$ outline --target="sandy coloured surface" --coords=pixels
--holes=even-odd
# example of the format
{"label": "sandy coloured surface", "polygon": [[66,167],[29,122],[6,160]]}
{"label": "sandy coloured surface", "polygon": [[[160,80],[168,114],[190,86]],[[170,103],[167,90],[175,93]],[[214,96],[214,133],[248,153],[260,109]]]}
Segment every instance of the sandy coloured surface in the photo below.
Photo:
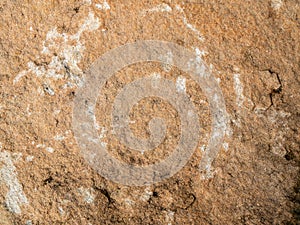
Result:
{"label": "sandy coloured surface", "polygon": [[[231,0],[143,1],[105,1],[99,0],[41,1],[1,0],[0,5],[0,224],[84,224],[89,225],[108,224],[297,224],[300,220],[299,198],[300,124],[300,4],[298,0],[235,1]],[[155,97],[145,98],[133,107],[130,114],[130,127],[137,138],[149,138],[148,122],[156,115],[167,123],[167,136],[155,150],[143,154],[131,150],[116,138],[112,124],[112,106],[117,95],[126,85],[143,77],[152,76],[171,80],[179,92],[184,92],[195,106],[199,119],[201,137],[193,155],[182,169],[170,178],[158,183],[139,187],[127,186],[115,183],[98,174],[85,159],[75,138],[72,126],[73,101],[79,88],[85,81],[86,71],[102,55],[111,49],[140,40],[160,40],[175,43],[195,53],[209,68],[211,74],[217,81],[225,101],[228,120],[225,137],[218,155],[211,164],[210,173],[204,175],[199,172],[199,164],[207,148],[212,129],[211,122],[212,115],[207,97],[190,75],[173,66],[156,62],[137,63],[122,69],[108,80],[99,94],[95,111],[99,140],[112,156],[127,163],[138,165],[152,164],[168,156],[177,145],[180,132],[180,117],[175,108],[163,99]],[[171,55],[163,55],[167,60],[172,59]]]}

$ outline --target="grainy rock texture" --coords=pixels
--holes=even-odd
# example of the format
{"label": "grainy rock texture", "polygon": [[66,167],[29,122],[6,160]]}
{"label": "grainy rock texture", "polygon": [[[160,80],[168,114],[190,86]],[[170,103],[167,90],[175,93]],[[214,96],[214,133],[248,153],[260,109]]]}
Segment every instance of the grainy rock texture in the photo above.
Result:
{"label": "grainy rock texture", "polygon": [[[300,124],[300,2],[296,0],[235,1],[231,0],[139,1],[98,0],[42,1],[0,0],[0,221],[0,225],[17,224],[183,224],[299,224],[300,205],[299,180],[300,144],[299,128]],[[213,163],[212,174],[203,178],[199,172],[199,163],[207,145],[211,128],[211,114],[208,102],[199,85],[192,80],[189,75],[170,65],[148,62],[131,65],[120,71],[107,81],[105,87],[99,95],[95,114],[99,128],[99,137],[111,155],[125,162],[140,165],[151,164],[167,156],[174,148],[178,141],[180,122],[177,112],[169,103],[155,97],[143,100],[131,110],[132,132],[139,138],[149,138],[148,122],[154,115],[163,118],[168,125],[167,136],[162,144],[154,151],[140,155],[123,146],[114,135],[111,120],[112,105],[117,94],[127,84],[139,78],[155,74],[174,81],[179,91],[186,92],[198,111],[202,135],[194,154],[184,168],[172,177],[159,183],[141,187],[134,187],[117,184],[100,176],[83,158],[72,129],[72,117],[73,101],[76,91],[84,81],[85,72],[96,59],[109,50],[138,40],[161,40],[176,43],[198,54],[209,66],[212,74],[218,81],[223,94],[229,119],[227,132],[222,148]]]}

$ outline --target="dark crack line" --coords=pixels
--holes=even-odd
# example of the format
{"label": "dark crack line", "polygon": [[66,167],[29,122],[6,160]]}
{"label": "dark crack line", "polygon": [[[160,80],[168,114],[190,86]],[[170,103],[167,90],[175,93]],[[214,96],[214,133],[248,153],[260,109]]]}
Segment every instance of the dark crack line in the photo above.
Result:
{"label": "dark crack line", "polygon": [[279,94],[281,94],[283,90],[283,86],[281,80],[281,79],[278,73],[277,73],[271,69],[269,69],[265,71],[268,71],[271,75],[275,75],[279,84],[279,87],[275,89],[273,89],[269,95],[270,100],[270,104],[265,111],[269,110],[273,105],[274,107],[274,103],[273,99],[274,95]]}

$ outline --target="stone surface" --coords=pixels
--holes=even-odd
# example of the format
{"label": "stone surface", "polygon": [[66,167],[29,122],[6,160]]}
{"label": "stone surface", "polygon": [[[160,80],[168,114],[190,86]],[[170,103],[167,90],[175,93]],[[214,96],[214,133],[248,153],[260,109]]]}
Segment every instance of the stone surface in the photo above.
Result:
{"label": "stone surface", "polygon": [[[300,53],[300,3],[296,0],[238,1],[222,0],[152,1],[105,1],[99,0],[41,1],[1,0],[0,5],[0,199],[0,224],[207,224],[299,224],[299,210],[300,114]],[[227,133],[218,156],[214,161],[211,176],[203,177],[199,172],[199,163],[208,142],[211,126],[210,112],[208,102],[200,87],[185,73],[170,65],[157,63],[140,63],[128,66],[114,75],[99,95],[96,111],[96,117],[99,128],[99,138],[113,156],[125,162],[140,165],[153,163],[167,156],[178,142],[180,119],[176,111],[170,104],[159,99],[145,99],[133,108],[131,115],[133,133],[140,138],[149,138],[148,122],[154,115],[162,117],[168,124],[167,138],[155,151],[141,155],[129,150],[115,138],[111,124],[111,107],[118,92],[127,84],[139,78],[155,74],[173,81],[179,90],[189,95],[198,112],[202,135],[195,152],[184,168],[172,177],[159,183],[144,187],[132,187],[114,183],[104,178],[91,168],[81,155],[72,130],[72,118],[73,100],[77,90],[84,81],[84,73],[98,57],[111,49],[138,40],[162,40],[176,43],[197,53],[209,66],[212,74],[219,82],[226,104],[229,120]]]}

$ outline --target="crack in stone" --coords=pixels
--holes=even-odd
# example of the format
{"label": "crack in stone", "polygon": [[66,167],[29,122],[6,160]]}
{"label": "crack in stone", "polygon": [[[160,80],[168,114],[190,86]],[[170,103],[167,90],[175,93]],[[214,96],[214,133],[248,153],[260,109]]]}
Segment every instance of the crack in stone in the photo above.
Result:
{"label": "crack in stone", "polygon": [[274,95],[279,94],[281,94],[283,90],[283,87],[280,76],[278,75],[280,74],[271,69],[267,69],[267,70],[264,71],[268,71],[271,75],[275,75],[279,84],[279,87],[278,88],[274,88],[269,95],[270,100],[270,104],[265,111],[269,110],[273,105],[274,107],[274,103],[273,99]]}

